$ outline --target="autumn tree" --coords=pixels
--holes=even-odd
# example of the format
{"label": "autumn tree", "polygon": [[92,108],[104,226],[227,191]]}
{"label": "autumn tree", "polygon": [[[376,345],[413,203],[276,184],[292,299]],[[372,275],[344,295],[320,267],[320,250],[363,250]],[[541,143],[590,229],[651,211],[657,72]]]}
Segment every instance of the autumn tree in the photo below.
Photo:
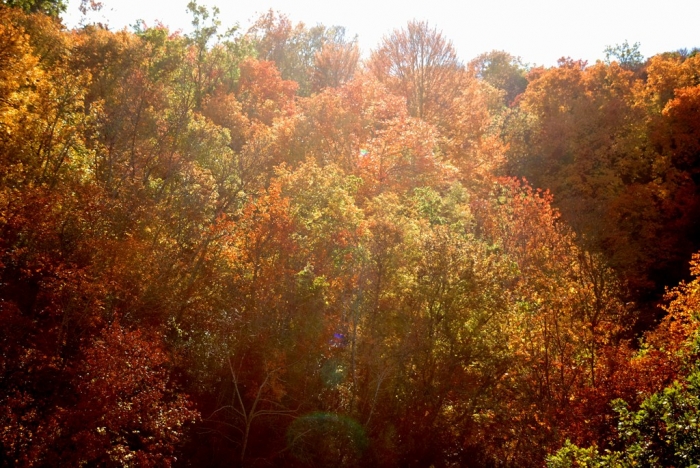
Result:
{"label": "autumn tree", "polygon": [[353,76],[357,67],[359,56],[359,49],[357,43],[355,41],[348,43],[329,42],[323,45],[321,49],[317,51],[314,57],[314,66],[312,78],[312,91],[317,92],[327,87],[336,87],[350,80]]}
{"label": "autumn tree", "polygon": [[[676,147],[673,134],[681,136],[689,128],[674,117],[673,106],[689,96],[683,89],[695,86],[696,59],[659,55],[648,60],[643,76],[621,67],[618,63],[589,65],[563,60],[556,69],[530,71],[530,84],[518,103],[518,108],[508,115],[506,137],[509,144],[508,169],[511,173],[524,175],[536,186],[552,189],[557,207],[590,248],[603,252],[629,283],[631,298],[645,304],[644,326],[648,327],[654,319],[653,302],[660,299],[664,285],[671,278],[677,280],[683,277],[683,264],[697,248],[693,242],[695,229],[690,221],[697,209],[696,185],[691,176],[689,166],[676,166],[677,156],[686,151]],[[687,129],[672,129],[676,123]],[[678,91],[678,101],[673,100]]]}
{"label": "autumn tree", "polygon": [[393,95],[380,83],[368,76],[360,76],[335,89],[327,89],[299,103],[303,111],[295,127],[296,136],[293,140],[298,146],[299,152],[314,158],[320,166],[333,163],[341,167],[345,172],[358,174],[359,164],[366,151],[365,145],[383,129],[398,121],[404,121],[408,118],[405,103],[398,97]]}
{"label": "autumn tree", "polygon": [[499,51],[495,50],[490,52],[481,54],[470,62],[467,67],[477,77],[485,81],[497,89],[504,91],[504,99],[506,104],[510,105],[514,102],[515,98],[525,91],[528,81],[525,75],[529,68],[523,63],[519,57],[515,57],[504,51]]}
{"label": "autumn tree", "polygon": [[475,187],[484,183],[488,185],[494,176],[501,174],[506,161],[506,147],[500,134],[502,118],[505,110],[502,103],[503,93],[483,80],[468,77],[463,79],[459,93],[454,99],[450,111],[445,113],[437,125],[440,131],[439,146],[447,161],[459,170],[457,175],[465,185]]}
{"label": "autumn tree", "polygon": [[449,107],[457,92],[456,80],[462,66],[450,41],[444,38],[436,28],[431,28],[426,21],[411,21],[404,29],[396,30],[384,38],[378,48],[374,50],[368,63],[368,68],[381,82],[385,83],[392,91],[405,98],[411,115],[423,119],[430,119],[438,116],[445,106]]}
{"label": "autumn tree", "polygon": [[[144,338],[140,332],[125,330],[116,322],[105,329],[102,336],[87,349],[84,360],[77,371],[80,379],[77,390],[80,397],[75,409],[59,419],[60,423],[66,424],[73,433],[71,442],[76,443],[80,450],[72,456],[76,463],[93,462],[120,464],[134,462],[144,466],[168,466],[176,460],[174,453],[176,445],[182,441],[184,425],[196,422],[199,416],[191,407],[185,396],[173,391],[170,385],[167,367],[168,359],[157,340]],[[61,453],[60,458],[67,460],[67,453]]]}
{"label": "autumn tree", "polygon": [[352,76],[359,56],[356,49],[356,39],[349,40],[345,36],[345,28],[338,26],[327,27],[320,24],[309,28],[303,23],[294,24],[286,15],[270,10],[258,18],[247,34],[252,40],[260,60],[273,61],[285,80],[292,80],[297,83],[299,94],[305,96],[327,85],[336,85]]}
{"label": "autumn tree", "polygon": [[561,223],[548,195],[509,180],[494,186],[497,195],[492,201],[476,205],[475,213],[485,237],[495,242],[512,261],[518,272],[509,291],[512,295],[509,335],[516,340],[510,344],[515,360],[499,390],[504,394],[494,399],[501,404],[508,402],[496,416],[508,415],[510,435],[492,433],[493,439],[485,444],[494,452],[489,456],[504,457],[514,463],[522,455],[543,459],[543,448],[560,433],[572,428],[569,418],[592,418],[585,410],[578,414],[573,403],[590,389],[597,387],[606,366],[603,357],[608,346],[618,346],[617,337],[628,314],[617,297],[619,285],[614,275],[599,258],[578,250],[571,232]]}
{"label": "autumn tree", "polygon": [[617,438],[614,450],[608,449],[602,454],[598,447],[581,448],[568,442],[555,454],[548,458],[548,467],[595,466],[615,466],[648,465],[677,466],[700,461],[700,456],[697,433],[698,409],[700,405],[700,385],[697,364],[698,342],[698,326],[696,313],[699,297],[698,281],[700,257],[696,254],[691,262],[691,272],[695,278],[690,283],[682,283],[668,293],[666,299],[670,301],[666,308],[668,315],[656,330],[649,335],[646,348],[639,352],[643,360],[646,354],[660,353],[679,367],[674,366],[678,372],[677,378],[665,387],[647,395],[637,408],[620,399],[610,402],[618,415]]}
{"label": "autumn tree", "polygon": [[[625,190],[636,192],[629,200],[640,200],[646,188],[642,185],[649,180],[648,167],[643,168],[636,164],[646,160],[631,155],[645,147],[638,144],[644,137],[639,128],[643,116],[633,105],[634,74],[614,64],[607,66],[600,63],[590,67],[581,62],[562,60],[558,68],[530,71],[528,88],[520,97],[518,109],[509,115],[506,141],[509,141],[508,171],[524,176],[536,186],[551,190],[565,220],[571,224],[590,248],[609,252],[612,264],[624,272],[634,292],[649,286],[640,275],[642,250],[632,247],[624,248],[622,239],[613,234],[614,230],[639,231],[639,222],[651,229],[651,220],[643,221],[634,216],[625,215],[625,223],[636,224],[636,229],[619,220],[607,224],[607,216],[621,212],[621,207],[612,208],[626,196]],[[635,213],[651,215],[652,208],[645,210],[630,207]],[[621,248],[605,248],[613,243]]]}

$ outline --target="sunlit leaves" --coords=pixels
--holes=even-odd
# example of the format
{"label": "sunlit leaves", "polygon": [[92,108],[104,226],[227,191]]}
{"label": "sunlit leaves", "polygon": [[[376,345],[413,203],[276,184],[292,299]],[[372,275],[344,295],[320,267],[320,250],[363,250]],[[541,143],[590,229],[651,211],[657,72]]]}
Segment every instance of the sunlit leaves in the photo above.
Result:
{"label": "sunlit leaves", "polygon": [[429,119],[435,116],[443,105],[450,105],[452,99],[457,93],[455,82],[462,67],[450,41],[444,38],[436,28],[432,28],[425,22],[409,22],[405,29],[396,30],[390,35],[384,38],[378,49],[373,52],[368,67],[373,74],[393,91],[407,100],[408,108],[412,116]]}
{"label": "sunlit leaves", "polygon": [[696,278],[688,284],[682,284],[669,293],[668,315],[658,330],[648,336],[648,344],[640,359],[653,359],[653,353],[659,353],[673,365],[682,364],[684,379],[677,379],[661,391],[657,390],[652,394],[646,394],[638,408],[632,407],[622,400],[613,400],[612,405],[617,415],[617,438],[614,449],[600,453],[594,446],[584,450],[569,443],[548,459],[548,467],[593,466],[627,466],[648,465],[671,466],[692,466],[700,461],[700,453],[698,449],[698,409],[700,405],[700,375],[697,368],[698,338],[697,330],[698,280],[698,254],[691,263],[691,271]]}
{"label": "sunlit leaves", "polygon": [[169,465],[175,460],[173,453],[175,446],[181,439],[185,424],[195,422],[199,414],[190,408],[184,395],[175,393],[168,388],[167,357],[157,344],[142,337],[141,333],[125,330],[115,321],[86,352],[85,361],[78,371],[81,378],[77,390],[80,397],[75,414],[69,415],[68,423],[75,432],[71,440],[81,448],[74,456],[77,463],[94,462],[119,464],[134,463],[144,466],[160,466]]}
{"label": "sunlit leaves", "polygon": [[[667,317],[634,354],[634,303],[621,300],[625,288],[607,259],[639,289],[691,251],[697,205],[697,58],[679,54],[653,57],[641,73],[610,64],[562,60],[558,68],[530,70],[505,52],[485,53],[464,70],[449,41],[425,23],[413,22],[384,39],[362,70],[357,45],[340,27],[294,25],[280,14],[266,13],[246,35],[219,34],[216,11],[190,3],[196,30],[190,37],[138,23],[133,33],[92,26],[66,33],[55,21],[5,8],[0,14],[0,191],[0,325],[9,332],[0,341],[0,437],[4,458],[17,465],[93,464],[168,466],[181,449],[190,465],[532,466],[569,439],[580,445],[613,443],[611,399],[622,397],[634,405],[691,371],[696,352],[696,280],[671,291]],[[690,401],[687,384],[654,399],[654,419],[665,401]],[[204,415],[188,435],[184,429],[197,415],[189,401]],[[530,180],[496,178],[509,171]]]}

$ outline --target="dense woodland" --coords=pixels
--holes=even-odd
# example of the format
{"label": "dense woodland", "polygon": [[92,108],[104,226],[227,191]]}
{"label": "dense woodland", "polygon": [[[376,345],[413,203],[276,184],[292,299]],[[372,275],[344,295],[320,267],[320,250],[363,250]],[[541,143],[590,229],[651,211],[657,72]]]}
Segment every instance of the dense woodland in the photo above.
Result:
{"label": "dense woodland", "polygon": [[700,463],[700,334],[700,142],[700,53],[684,50],[643,58],[634,44],[609,47],[606,60],[591,64],[564,57],[555,68],[531,67],[505,52],[491,51],[465,63],[438,29],[418,20],[388,34],[364,60],[342,27],[294,25],[283,13],[267,12],[248,30],[222,30],[216,11],[190,3],[194,32],[186,35],[140,23],[131,31],[111,31],[97,23],[69,31],[60,22],[61,1],[17,0],[0,7],[0,466],[391,467],[689,466]]}

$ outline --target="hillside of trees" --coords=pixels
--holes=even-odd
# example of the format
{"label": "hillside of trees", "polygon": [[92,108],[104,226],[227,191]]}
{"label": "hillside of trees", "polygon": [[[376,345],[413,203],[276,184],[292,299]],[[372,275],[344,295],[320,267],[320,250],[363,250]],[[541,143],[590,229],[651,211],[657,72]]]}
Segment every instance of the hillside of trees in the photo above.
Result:
{"label": "hillside of trees", "polygon": [[437,28],[419,20],[387,34],[363,61],[356,41],[339,26],[293,24],[283,13],[267,12],[248,31],[221,29],[217,11],[190,3],[194,32],[186,35],[140,23],[131,31],[111,31],[97,23],[69,31],[60,21],[63,1],[10,0],[0,7],[0,466],[265,467],[517,467],[688,466],[700,464],[700,126],[700,53],[682,50],[645,58],[629,43],[607,49],[607,60],[591,64],[564,57],[555,68],[531,67],[504,51],[491,51],[465,63]]}

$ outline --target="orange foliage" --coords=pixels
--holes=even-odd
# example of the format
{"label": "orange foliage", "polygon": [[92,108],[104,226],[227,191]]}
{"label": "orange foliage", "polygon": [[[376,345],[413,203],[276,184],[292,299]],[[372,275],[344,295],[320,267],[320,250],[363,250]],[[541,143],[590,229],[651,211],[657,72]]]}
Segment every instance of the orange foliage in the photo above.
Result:
{"label": "orange foliage", "polygon": [[241,104],[243,110],[250,119],[259,121],[270,126],[275,118],[289,115],[294,112],[294,97],[297,86],[295,82],[282,79],[273,62],[247,59],[240,64],[240,77],[234,93]]}

